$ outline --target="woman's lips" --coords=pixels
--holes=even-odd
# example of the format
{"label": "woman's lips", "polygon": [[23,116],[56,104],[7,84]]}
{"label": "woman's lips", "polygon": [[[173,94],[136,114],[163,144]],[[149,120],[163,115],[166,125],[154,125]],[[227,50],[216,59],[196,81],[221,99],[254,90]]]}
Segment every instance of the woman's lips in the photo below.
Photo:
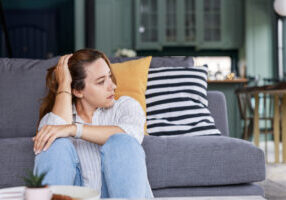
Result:
{"label": "woman's lips", "polygon": [[114,98],[114,95],[112,95],[107,98],[110,99]]}

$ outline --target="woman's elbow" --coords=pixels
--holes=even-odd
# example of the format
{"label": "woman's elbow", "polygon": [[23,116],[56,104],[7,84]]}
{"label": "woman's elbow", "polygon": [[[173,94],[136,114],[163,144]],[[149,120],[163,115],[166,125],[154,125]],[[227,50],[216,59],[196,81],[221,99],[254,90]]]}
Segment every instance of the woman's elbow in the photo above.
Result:
{"label": "woman's elbow", "polygon": [[140,133],[138,133],[135,135],[135,139],[140,143],[138,144],[142,144],[144,137],[144,132]]}

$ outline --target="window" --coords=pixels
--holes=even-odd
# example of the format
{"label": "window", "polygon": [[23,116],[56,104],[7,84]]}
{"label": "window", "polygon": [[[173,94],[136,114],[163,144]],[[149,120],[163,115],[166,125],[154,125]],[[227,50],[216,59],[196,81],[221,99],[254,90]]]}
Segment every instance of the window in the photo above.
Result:
{"label": "window", "polygon": [[208,79],[213,80],[221,80],[225,79],[227,75],[231,73],[231,57],[227,56],[214,56],[210,57],[206,56],[201,56],[203,57],[195,57],[194,59],[195,63],[193,64],[198,65],[205,65],[205,63],[208,67]]}

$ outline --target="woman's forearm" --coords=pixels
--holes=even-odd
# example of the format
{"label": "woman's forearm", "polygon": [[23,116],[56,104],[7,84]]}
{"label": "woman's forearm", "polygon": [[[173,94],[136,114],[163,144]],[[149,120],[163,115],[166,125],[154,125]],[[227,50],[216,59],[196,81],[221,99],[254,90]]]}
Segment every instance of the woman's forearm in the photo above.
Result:
{"label": "woman's forearm", "polygon": [[61,93],[57,95],[55,99],[55,103],[53,107],[52,112],[57,115],[64,119],[68,124],[71,124],[73,119],[72,118],[72,101],[71,88],[70,84],[60,84],[58,88],[57,92],[66,91],[70,93],[71,94],[65,93]]}
{"label": "woman's forearm", "polygon": [[[83,128],[83,132],[81,138],[81,139],[94,143],[101,145],[105,144],[109,137],[117,133],[122,133],[126,132],[119,127],[117,126],[100,126],[88,125],[84,125]],[[75,136],[76,134],[76,125],[72,125],[71,136]]]}

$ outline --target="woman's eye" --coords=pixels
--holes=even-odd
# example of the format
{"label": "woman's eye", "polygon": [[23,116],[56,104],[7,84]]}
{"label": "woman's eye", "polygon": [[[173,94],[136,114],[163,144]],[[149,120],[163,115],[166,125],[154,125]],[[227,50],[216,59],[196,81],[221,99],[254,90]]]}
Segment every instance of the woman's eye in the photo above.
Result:
{"label": "woman's eye", "polygon": [[97,84],[104,84],[104,81],[102,81]]}

